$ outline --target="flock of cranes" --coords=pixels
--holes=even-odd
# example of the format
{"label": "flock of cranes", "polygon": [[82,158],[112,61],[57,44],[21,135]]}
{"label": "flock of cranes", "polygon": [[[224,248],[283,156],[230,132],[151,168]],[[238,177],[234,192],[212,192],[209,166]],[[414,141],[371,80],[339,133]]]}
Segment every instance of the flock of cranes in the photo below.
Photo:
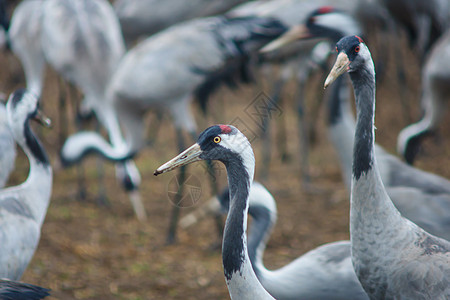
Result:
{"label": "flock of cranes", "polygon": [[[60,158],[64,165],[80,165],[87,155],[94,154],[116,164],[116,176],[128,194],[137,218],[144,223],[148,217],[138,190],[143,180],[133,159],[145,146],[145,114],[150,111],[169,114],[176,132],[179,155],[157,169],[154,174],[158,175],[179,168],[183,188],[186,166],[192,162],[218,160],[226,166],[229,189],[219,199],[227,214],[222,243],[222,260],[226,283],[231,299],[450,299],[450,180],[412,166],[423,138],[436,130],[443,121],[450,96],[450,75],[447,58],[450,52],[449,7],[447,1],[369,1],[286,0],[252,1],[230,9],[243,1],[202,1],[157,9],[161,1],[116,1],[114,7],[105,0],[27,0],[19,3],[8,22],[5,2],[0,0],[0,23],[5,44],[22,63],[27,87],[12,92],[5,107],[0,103],[0,259],[0,288],[1,299],[39,299],[48,295],[49,290],[19,282],[36,250],[52,193],[53,171],[46,151],[30,126],[30,119],[36,119],[44,126],[50,126],[50,120],[42,115],[45,68],[49,64],[66,82],[82,91],[83,99],[77,106],[77,113],[84,117],[93,113],[98,121],[98,131],[82,130],[67,136],[65,97],[60,98],[59,123],[61,133]],[[234,125],[214,125],[203,131],[195,144],[186,150],[185,133],[196,139],[198,129],[190,106],[196,97],[205,110],[208,98],[223,84],[233,87],[239,82],[251,82],[253,69],[280,64],[280,74],[271,92],[277,102],[286,82],[294,75],[299,89],[296,105],[299,112],[304,111],[304,92],[306,81],[312,72],[323,72],[310,64],[312,52],[319,40],[336,47],[337,57],[325,81],[327,116],[328,136],[339,156],[343,179],[350,193],[350,240],[329,243],[307,252],[285,266],[275,270],[264,267],[263,254],[277,215],[275,200],[265,187],[254,181],[256,163],[252,147],[246,136]],[[376,89],[374,61],[367,45],[360,37],[375,19],[391,27],[392,18],[405,29],[422,67],[422,91],[423,119],[399,132],[397,148],[406,163],[375,144],[374,124]],[[29,161],[29,175],[22,184],[4,188],[15,162],[16,144],[22,149]],[[301,112],[298,118],[303,151],[307,152],[306,121]],[[349,73],[355,97],[356,121],[350,108],[351,88],[343,73]],[[331,53],[326,49],[318,63],[330,68],[327,61]],[[248,212],[253,219],[247,236]],[[107,139],[100,133],[100,127],[107,131]],[[175,212],[172,223],[178,220]]]}

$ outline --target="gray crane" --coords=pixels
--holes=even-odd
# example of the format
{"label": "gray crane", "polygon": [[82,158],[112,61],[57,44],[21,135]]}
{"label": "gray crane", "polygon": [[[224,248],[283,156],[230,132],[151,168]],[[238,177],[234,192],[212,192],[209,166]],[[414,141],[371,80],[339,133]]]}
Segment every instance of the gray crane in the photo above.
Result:
{"label": "gray crane", "polygon": [[44,117],[38,109],[38,99],[31,93],[23,89],[20,89],[11,94],[7,103],[7,110],[8,122],[15,140],[27,155],[31,167],[26,181],[19,185],[2,189],[0,193],[0,242],[2,246],[0,252],[0,278],[7,278],[13,280],[19,280],[33,256],[39,242],[41,227],[45,217],[51,196],[52,186],[52,169],[45,150],[31,129],[30,124],[30,119],[36,119],[46,126],[50,125],[50,120]]}
{"label": "gray crane", "polygon": [[0,103],[0,167],[0,188],[4,187],[8,179],[10,174],[14,168],[14,164],[16,156],[16,149],[15,142],[8,124],[7,119],[7,114],[6,109],[3,103]]}
{"label": "gray crane", "polygon": [[[84,99],[80,108],[81,114],[85,115],[93,111],[99,121],[108,131],[111,127],[109,124],[111,119],[117,116],[111,116],[112,108],[108,107],[110,104],[105,95],[106,86],[125,52],[125,48],[118,21],[110,4],[105,0],[86,0],[80,1],[58,0],[49,0],[42,5],[41,44],[46,61],[60,74],[68,81],[81,88],[84,94]],[[128,192],[134,210],[138,219],[143,220],[147,217],[144,207],[136,190],[140,182],[140,176],[133,161],[127,161],[117,166],[117,175]],[[103,195],[104,191],[99,193]]]}
{"label": "gray crane", "polygon": [[397,141],[397,151],[409,164],[413,164],[423,139],[433,134],[438,129],[441,122],[445,120],[444,116],[447,109],[450,96],[450,29],[437,40],[430,50],[429,54],[426,59],[422,71],[422,92],[421,103],[424,114],[421,120],[406,127],[400,131]]}
{"label": "gray crane", "polygon": [[177,23],[196,18],[221,14],[238,4],[249,0],[232,0],[228,1],[214,0],[193,0],[189,1],[169,0],[164,1],[152,0],[116,0],[113,5],[121,26],[124,38],[127,44],[130,45],[140,38],[145,38]]}
{"label": "gray crane", "polygon": [[274,299],[262,286],[252,268],[247,249],[247,241],[246,234],[249,190],[253,180],[255,163],[255,159],[251,145],[245,136],[233,126],[227,125],[217,125],[208,128],[201,133],[196,143],[168,162],[159,167],[153,174],[157,175],[196,161],[205,160],[219,160],[226,166],[228,177],[228,185],[230,189],[230,204],[223,237],[222,252],[222,258],[225,278],[231,299]]}
{"label": "gray crane", "polygon": [[[79,161],[88,153],[95,152],[112,161],[123,161],[139,151],[143,147],[144,115],[149,110],[163,111],[171,114],[177,134],[178,146],[180,150],[184,149],[183,129],[196,137],[196,123],[190,111],[190,104],[193,97],[205,97],[214,91],[221,82],[234,83],[235,76],[247,80],[246,64],[250,53],[255,52],[266,43],[282,34],[287,28],[273,18],[254,17],[230,18],[220,16],[191,20],[171,27],[141,42],[124,56],[112,77],[107,89],[107,98],[110,103],[107,107],[112,109],[108,131],[111,139],[111,145],[95,132],[80,132],[69,137],[63,147],[61,153],[62,160],[67,164]],[[172,228],[168,241],[173,241],[175,232]],[[177,226],[173,220],[171,227]]]}
{"label": "gray crane", "polygon": [[[264,266],[263,257],[266,245],[277,219],[277,210],[275,200],[268,190],[261,183],[253,182],[249,192],[249,207],[248,211],[252,219],[248,235],[248,252],[253,269],[264,288],[275,298],[279,300],[298,299],[368,299],[367,295],[362,288],[353,269],[350,252],[350,241],[341,241],[329,243],[307,252],[282,268],[275,270],[269,270]],[[228,211],[230,196],[228,187],[218,198],[223,209]]]}
{"label": "gray crane", "polygon": [[3,279],[0,279],[0,299],[5,300],[36,300],[43,299],[50,295],[50,290],[42,287],[27,283],[25,283]]}
{"label": "gray crane", "polygon": [[400,299],[447,299],[450,295],[450,242],[429,234],[412,222],[402,217],[391,201],[382,182],[374,149],[375,78],[374,66],[369,49],[359,36],[348,36],[340,40],[337,44],[338,57],[323,86],[328,86],[341,75],[348,71],[354,88],[357,116],[353,155],[350,219],[350,228],[352,261],[359,280],[371,299],[390,297]]}

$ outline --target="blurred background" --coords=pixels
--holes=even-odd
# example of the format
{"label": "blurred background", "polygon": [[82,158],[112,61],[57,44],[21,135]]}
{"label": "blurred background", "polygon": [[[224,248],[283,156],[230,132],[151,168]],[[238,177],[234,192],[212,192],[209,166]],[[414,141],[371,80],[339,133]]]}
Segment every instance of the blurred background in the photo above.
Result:
{"label": "blurred background", "polygon": [[[50,299],[229,299],[223,273],[220,246],[221,238],[217,231],[215,217],[208,216],[187,229],[178,227],[176,241],[168,245],[166,239],[174,204],[171,194],[177,187],[173,187],[175,171],[156,178],[152,175],[156,168],[179,153],[179,145],[173,119],[169,114],[150,108],[143,118],[147,132],[135,162],[141,176],[139,191],[147,216],[146,220],[138,221],[126,192],[116,178],[114,164],[103,159],[106,201],[99,201],[98,156],[90,155],[82,161],[87,190],[84,199],[79,198],[76,167],[63,168],[60,159],[60,124],[67,124],[69,134],[76,133],[76,104],[84,93],[78,86],[76,93],[77,99],[68,98],[63,117],[59,108],[61,97],[69,97],[69,89],[61,84],[61,76],[51,67],[46,67],[41,96],[43,110],[53,121],[53,129],[34,128],[50,157],[54,172],[53,191],[38,248],[27,270],[21,280],[52,289]],[[251,111],[262,103],[273,103],[275,83],[284,66],[282,59],[276,60],[268,67],[261,67],[250,59],[253,83],[239,85],[232,89],[221,85],[208,101],[207,112],[203,113],[197,100],[190,102],[189,107],[197,124],[197,133],[214,124],[236,124],[251,141],[256,157],[255,179],[263,183],[277,200],[278,220],[264,255],[265,266],[270,269],[279,268],[311,249],[328,242],[348,239],[349,195],[341,175],[339,159],[327,135],[327,106],[324,100],[323,80],[335,58],[331,54],[323,67],[317,66],[304,81],[303,110],[307,136],[301,134],[298,124],[298,80],[291,76],[281,90],[279,100],[270,114],[263,107],[260,112],[268,119],[270,140],[266,143],[260,121]],[[392,24],[370,23],[364,33],[364,39],[371,50],[377,70],[376,142],[389,152],[399,157],[396,151],[398,134],[404,127],[421,118],[422,67],[428,48],[411,42],[411,30],[389,14]],[[151,20],[154,15],[164,20],[151,25],[139,25],[141,21],[130,22],[131,14],[121,19],[124,34],[137,26],[149,36],[174,24],[193,18],[224,13],[242,1],[229,1],[229,7],[210,7],[200,1],[142,1],[140,12],[149,14],[143,19]],[[423,140],[414,161],[415,167],[450,178],[450,113],[447,109],[434,135]],[[185,216],[205,205],[213,195],[209,172],[205,164],[197,163],[186,168],[192,183],[184,191],[188,202],[181,203],[180,217]],[[6,95],[27,84],[21,63],[13,51],[4,49],[0,54],[0,91]],[[28,159],[20,150],[7,186],[17,185],[24,181],[28,173]],[[344,10],[346,3],[360,3],[359,11],[368,12],[376,5],[389,12],[386,3],[403,1],[339,1]],[[226,186],[226,169],[216,162],[213,166],[219,190]],[[137,38],[138,33],[129,33],[125,38],[129,50],[146,37]],[[126,3],[132,8],[134,1],[110,1],[119,16]],[[6,1],[6,12],[10,19],[20,1]],[[97,124],[92,118],[82,124],[84,130],[96,130]],[[306,168],[302,145],[302,136],[309,141]],[[319,1],[298,0],[290,2],[309,2],[310,12],[319,7]],[[184,133],[186,147],[195,142],[187,129]],[[169,87],[175,89],[177,82],[165,78]],[[253,2],[255,7],[265,2],[278,3],[274,0]],[[250,6],[249,12],[264,11]],[[106,139],[107,133],[103,127],[100,132]],[[272,151],[266,154],[267,144]],[[278,0],[284,5],[289,1]]]}

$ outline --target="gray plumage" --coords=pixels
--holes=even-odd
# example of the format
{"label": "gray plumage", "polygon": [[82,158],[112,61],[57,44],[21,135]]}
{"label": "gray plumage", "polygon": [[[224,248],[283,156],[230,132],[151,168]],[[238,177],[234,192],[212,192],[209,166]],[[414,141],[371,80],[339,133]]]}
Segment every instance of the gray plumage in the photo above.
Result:
{"label": "gray plumage", "polygon": [[[78,1],[62,0],[47,0],[42,7],[42,30],[41,43],[47,62],[63,77],[80,88],[85,96],[80,106],[81,114],[86,115],[93,111],[99,121],[107,130],[110,138],[114,144],[121,144],[123,140],[118,132],[117,116],[114,111],[111,103],[105,94],[107,85],[116,69],[125,52],[125,47],[118,20],[110,4],[105,0],[82,0]],[[141,177],[133,161],[129,160],[116,166],[116,174],[129,193],[129,197],[137,216],[141,221],[146,218],[144,207],[136,190],[140,184]]]}
{"label": "gray plumage", "polygon": [[51,294],[48,293],[50,290],[42,287],[26,283],[15,281],[0,279],[0,299],[5,300],[36,300],[43,299]]}
{"label": "gray plumage", "polygon": [[101,122],[106,122],[102,119],[101,111],[106,104],[104,92],[111,75],[115,70],[125,51],[123,39],[120,33],[120,26],[111,6],[106,0],[83,0],[79,1],[61,0],[48,0],[42,5],[42,23],[41,44],[46,59],[51,66],[67,80],[80,88],[84,94],[83,109],[87,111],[94,110]]}
{"label": "gray plumage", "polygon": [[[341,241],[326,244],[309,251],[288,264],[276,270],[269,270],[264,266],[263,257],[266,245],[277,219],[277,212],[275,200],[268,190],[258,182],[254,182],[250,188],[249,197],[249,213],[252,219],[248,235],[248,252],[254,271],[262,285],[273,297],[279,300],[310,299],[368,299],[355,274],[351,260],[350,249],[350,241]],[[229,201],[229,194],[228,190],[218,198],[223,208],[228,209]]]}
{"label": "gray plumage", "polygon": [[114,2],[114,9],[119,19],[124,37],[128,45],[140,38],[149,36],[170,26],[190,19],[215,15],[223,13],[232,7],[248,0],[231,0],[227,1],[215,0],[193,0],[187,1],[171,0],[167,1],[149,0],[119,0]]}
{"label": "gray plumage", "polygon": [[16,156],[16,148],[14,140],[7,121],[7,115],[5,106],[0,102],[0,188],[2,188],[6,183],[9,177],[9,174],[14,170],[14,164]]}
{"label": "gray plumage", "polygon": [[354,88],[357,116],[353,156],[350,221],[350,231],[352,247],[352,259],[355,271],[364,289],[371,299],[448,299],[450,295],[450,242],[431,235],[410,221],[402,217],[391,201],[382,182],[374,149],[375,76],[374,64],[367,46],[356,36],[342,38],[337,44],[338,58],[325,83],[325,87],[348,70]]}
{"label": "gray plumage", "polygon": [[17,186],[6,188],[0,191],[0,278],[7,278],[13,280],[19,280],[31,259],[37,247],[40,237],[40,230],[45,217],[51,194],[52,186],[52,170],[44,150],[30,128],[29,120],[36,112],[38,100],[34,95],[23,90],[18,90],[11,95],[7,104],[8,121],[15,140],[27,155],[30,163],[30,171],[25,182]]}
{"label": "gray plumage", "polygon": [[46,63],[44,54],[41,45],[41,33],[42,27],[41,23],[42,13],[42,7],[45,3],[41,0],[29,0],[22,1],[18,4],[13,13],[10,26],[8,33],[9,44],[13,52],[19,59],[22,65],[26,79],[27,89],[40,97],[42,91],[44,78],[44,72]]}
{"label": "gray plumage", "polygon": [[450,93],[450,30],[447,30],[445,34],[433,45],[425,61],[422,73],[422,92],[421,103],[424,114],[421,120],[406,127],[400,131],[397,141],[397,150],[399,154],[403,156],[408,163],[412,164],[419,149],[420,144],[423,139],[436,131],[445,119],[445,113],[449,105]]}

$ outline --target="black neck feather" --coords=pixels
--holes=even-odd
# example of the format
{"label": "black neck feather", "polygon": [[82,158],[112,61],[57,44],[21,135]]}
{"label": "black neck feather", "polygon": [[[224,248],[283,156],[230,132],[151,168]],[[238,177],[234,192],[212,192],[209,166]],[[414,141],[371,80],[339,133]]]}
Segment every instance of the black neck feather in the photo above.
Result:
{"label": "black neck feather", "polygon": [[351,80],[354,88],[357,114],[357,120],[353,153],[353,176],[357,180],[371,169],[373,165],[374,153],[374,125],[375,83],[375,78],[373,73],[365,67],[361,69],[350,73]]}
{"label": "black neck feather", "polygon": [[44,165],[50,165],[49,160],[45,151],[43,147],[31,129],[29,122],[31,115],[30,115],[25,122],[24,127],[24,133],[26,144],[29,149],[34,157],[37,161],[38,162]]}
{"label": "black neck feather", "polygon": [[249,175],[240,156],[236,155],[230,155],[230,158],[224,163],[227,169],[228,177],[228,183],[230,191],[230,207],[224,230],[222,256],[225,276],[229,281],[234,273],[240,271],[245,259],[244,244],[244,216],[247,212],[246,210],[249,192]]}

